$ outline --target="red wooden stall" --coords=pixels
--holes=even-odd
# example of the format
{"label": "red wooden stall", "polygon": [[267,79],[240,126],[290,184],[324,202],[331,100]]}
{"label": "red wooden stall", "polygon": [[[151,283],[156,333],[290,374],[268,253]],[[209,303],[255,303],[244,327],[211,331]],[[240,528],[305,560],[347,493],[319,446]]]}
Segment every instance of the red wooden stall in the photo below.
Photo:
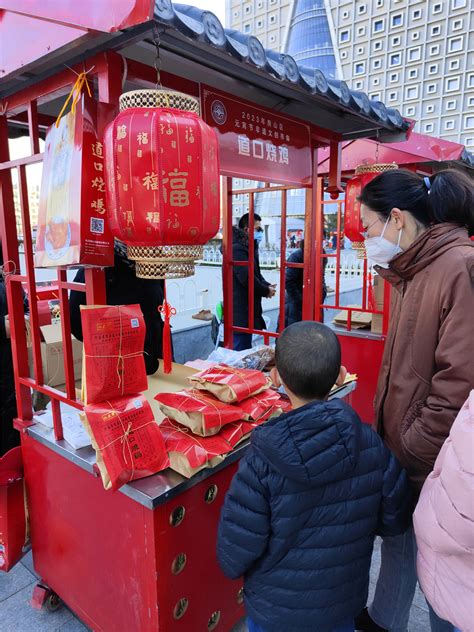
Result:
{"label": "red wooden stall", "polygon": [[[36,287],[28,197],[27,167],[43,161],[39,140],[57,116],[79,72],[86,70],[96,100],[115,107],[122,91],[161,84],[200,98],[202,115],[218,134],[225,193],[223,197],[225,329],[226,344],[232,334],[232,266],[246,265],[253,280],[253,262],[232,262],[231,241],[233,176],[264,181],[269,189],[281,191],[281,235],[285,235],[288,190],[304,188],[305,209],[304,319],[318,319],[322,302],[321,261],[323,191],[341,192],[341,144],[359,138],[378,138],[380,142],[404,140],[410,124],[394,111],[314,69],[300,68],[292,57],[265,50],[257,38],[224,29],[214,14],[164,0],[116,0],[107,4],[86,0],[77,5],[61,2],[35,3],[3,0],[0,11],[0,35],[3,55],[0,71],[0,225],[4,260],[10,262],[6,277],[18,413],[16,428],[20,431],[29,506],[34,567],[42,579],[33,599],[38,605],[47,597],[53,606],[56,593],[91,629],[118,632],[229,630],[243,616],[241,582],[225,580],[218,568],[214,553],[219,509],[245,445],[234,451],[219,467],[203,471],[188,481],[171,470],[124,486],[116,493],[104,491],[94,464],[95,454],[87,448],[74,452],[63,438],[60,403],[83,408],[76,396],[67,293],[73,289],[85,292],[88,304],[105,304],[104,270],[87,267],[85,285],[69,282],[66,269],[58,269],[56,283],[50,289]],[[65,385],[63,389],[45,385],[41,358],[38,301],[59,296],[64,355]],[[365,392],[363,367],[374,362],[365,338],[358,338],[353,356],[345,349],[345,363],[361,377],[359,390]],[[32,391],[51,397],[54,427],[51,432],[33,421]],[[21,270],[11,174],[18,176],[26,267]],[[34,371],[30,377],[22,298],[23,287],[29,295]],[[30,137],[30,154],[18,159],[10,159],[8,139],[24,135]],[[319,173],[319,151],[328,146],[331,164],[325,181]],[[280,309],[284,306],[285,256],[281,256]],[[253,227],[254,195],[263,189],[249,189],[251,231]],[[251,316],[248,328],[241,331],[256,332]],[[254,290],[249,282],[250,315]],[[262,332],[267,341],[274,333]]]}

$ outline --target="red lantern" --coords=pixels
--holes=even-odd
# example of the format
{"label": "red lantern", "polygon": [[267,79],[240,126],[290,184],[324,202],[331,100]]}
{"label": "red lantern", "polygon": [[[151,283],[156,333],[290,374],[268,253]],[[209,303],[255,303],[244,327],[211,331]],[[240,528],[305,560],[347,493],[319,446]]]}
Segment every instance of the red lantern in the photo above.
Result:
{"label": "red lantern", "polygon": [[364,187],[380,173],[398,168],[397,164],[393,163],[391,164],[383,164],[361,165],[356,168],[354,177],[346,184],[345,199],[344,228],[344,232],[348,239],[352,241],[352,247],[359,251],[359,256],[365,257],[365,252],[363,230],[361,219],[360,208],[361,205],[358,199]]}
{"label": "red lantern", "polygon": [[120,113],[106,130],[104,146],[107,169],[107,201],[109,221],[114,236],[127,244],[129,258],[136,261],[136,275],[143,278],[176,278],[193,275],[195,260],[202,258],[202,246],[218,232],[220,219],[218,143],[215,133],[199,116],[199,102],[191,96],[164,90],[139,90],[126,93],[120,97]]}

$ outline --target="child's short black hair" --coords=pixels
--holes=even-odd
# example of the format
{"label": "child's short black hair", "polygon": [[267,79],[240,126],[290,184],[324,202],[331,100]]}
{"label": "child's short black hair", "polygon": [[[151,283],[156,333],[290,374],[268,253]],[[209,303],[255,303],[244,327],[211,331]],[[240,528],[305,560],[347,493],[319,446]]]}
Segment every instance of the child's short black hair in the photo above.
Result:
{"label": "child's short black hair", "polygon": [[283,331],[276,343],[276,367],[283,382],[296,396],[306,400],[323,399],[328,395],[338,377],[341,365],[341,351],[338,339],[334,332],[328,327],[320,323],[309,321],[301,321],[291,325]]}

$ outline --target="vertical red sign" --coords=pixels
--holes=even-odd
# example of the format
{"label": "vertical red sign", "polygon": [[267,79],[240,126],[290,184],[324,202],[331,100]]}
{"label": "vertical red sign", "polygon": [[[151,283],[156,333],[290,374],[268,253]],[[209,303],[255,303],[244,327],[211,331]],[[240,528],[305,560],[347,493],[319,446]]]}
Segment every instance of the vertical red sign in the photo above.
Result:
{"label": "vertical red sign", "polygon": [[213,127],[217,134],[219,142],[221,173],[230,176],[250,178],[254,180],[287,184],[310,185],[312,172],[310,134],[309,127],[264,108],[254,106],[247,102],[201,85],[202,115],[207,124]]}

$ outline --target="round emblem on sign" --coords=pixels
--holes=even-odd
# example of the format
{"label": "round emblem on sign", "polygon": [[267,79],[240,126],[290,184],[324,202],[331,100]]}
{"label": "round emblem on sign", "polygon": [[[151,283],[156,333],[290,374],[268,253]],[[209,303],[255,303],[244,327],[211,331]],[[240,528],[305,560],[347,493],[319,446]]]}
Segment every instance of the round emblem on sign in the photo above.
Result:
{"label": "round emblem on sign", "polygon": [[222,125],[226,122],[227,118],[227,111],[224,104],[219,100],[214,100],[211,106],[211,111],[212,117],[216,124]]}

